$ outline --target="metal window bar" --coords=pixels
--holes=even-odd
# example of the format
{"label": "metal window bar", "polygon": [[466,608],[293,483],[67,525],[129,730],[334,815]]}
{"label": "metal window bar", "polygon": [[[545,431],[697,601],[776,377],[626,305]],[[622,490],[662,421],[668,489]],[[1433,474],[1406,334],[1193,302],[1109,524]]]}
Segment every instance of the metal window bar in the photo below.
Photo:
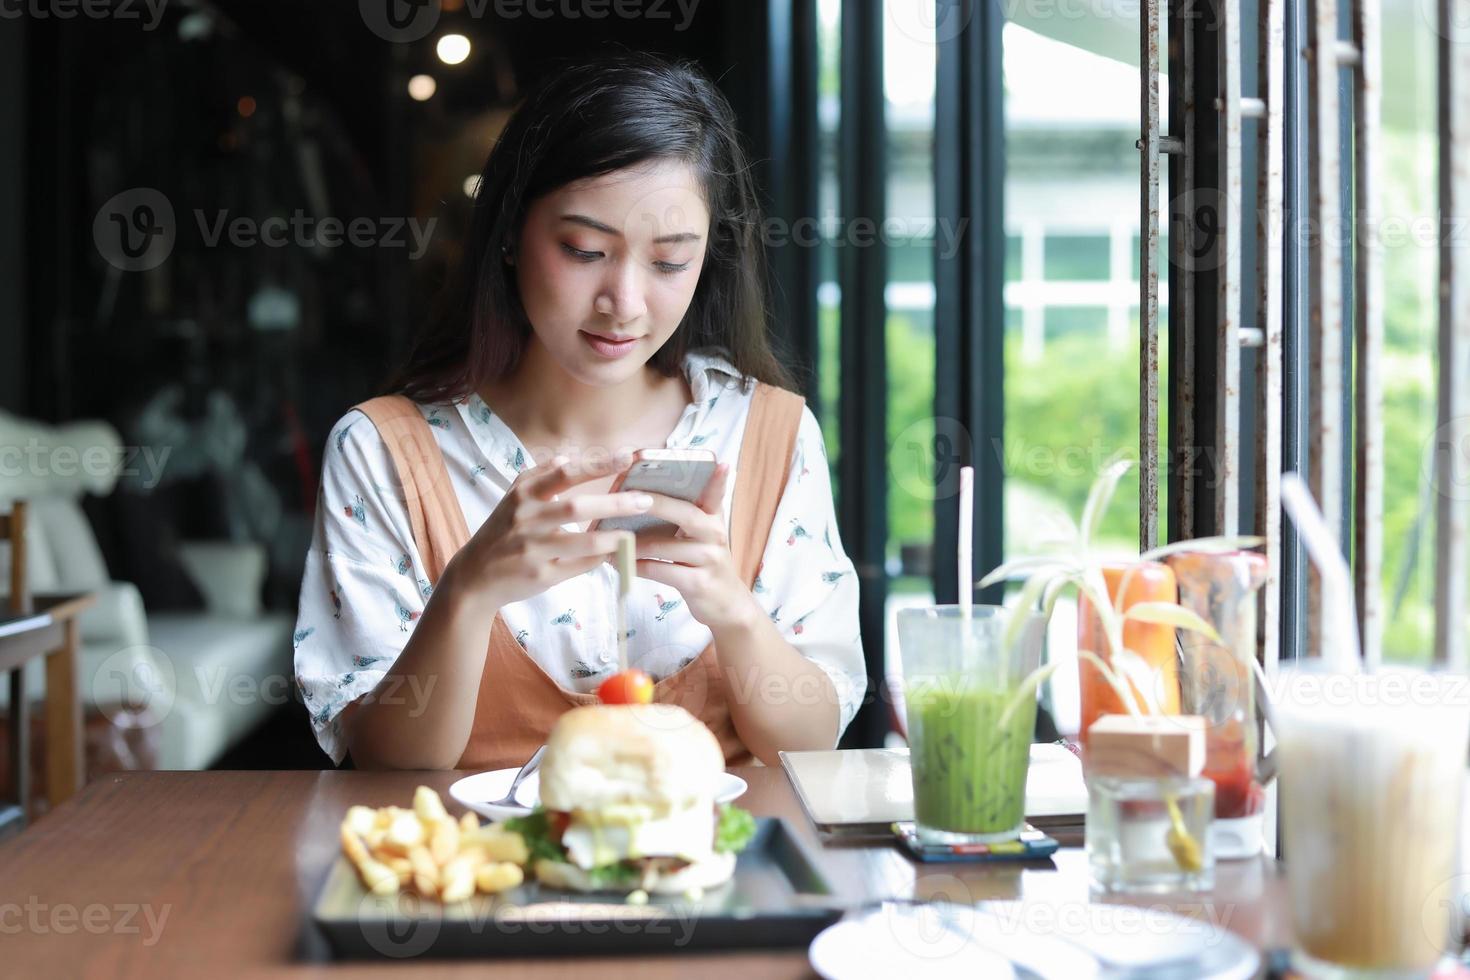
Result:
{"label": "metal window bar", "polygon": [[[1377,221],[1380,91],[1379,0],[1354,0],[1350,11],[1353,40],[1340,40],[1337,0],[1312,0],[1308,31],[1310,121],[1308,135],[1312,179],[1310,245],[1312,273],[1309,482],[1330,528],[1344,528],[1350,516],[1352,531],[1343,533],[1344,546],[1351,540],[1358,628],[1363,653],[1370,665],[1380,660],[1381,636],[1382,401],[1380,367],[1382,346],[1381,259],[1371,240]],[[1342,646],[1342,626],[1324,606],[1321,579],[1314,569],[1308,572],[1307,651],[1319,653]],[[1344,210],[1339,124],[1339,71],[1351,68],[1353,180],[1348,211]],[[1353,382],[1350,390],[1344,362],[1343,247],[1346,232],[1353,236]],[[1346,438],[1349,421],[1352,434],[1352,497],[1347,496]],[[1351,420],[1344,411],[1345,395],[1351,407]]]}
{"label": "metal window bar", "polygon": [[1281,598],[1278,586],[1282,562],[1280,491],[1283,451],[1283,361],[1284,185],[1285,23],[1284,0],[1262,0],[1258,47],[1258,83],[1260,118],[1257,128],[1257,290],[1255,316],[1260,341],[1256,359],[1255,416],[1257,421],[1254,532],[1266,541],[1267,574],[1258,626],[1258,641],[1261,663],[1269,670],[1276,667],[1280,656]]}
{"label": "metal window bar", "polygon": [[1161,0],[1145,0],[1141,9],[1142,21],[1140,34],[1141,70],[1141,118],[1143,127],[1139,147],[1141,151],[1140,216],[1140,476],[1139,520],[1140,550],[1144,552],[1158,545],[1159,481],[1159,353],[1158,254],[1161,115],[1159,93],[1160,49],[1162,29]]}
{"label": "metal window bar", "polygon": [[[1244,97],[1240,0],[1219,0],[1212,48],[1194,57],[1202,36],[1187,28],[1172,32],[1171,74],[1176,94],[1173,123],[1184,134],[1177,139],[1158,135],[1158,5],[1145,3],[1141,27],[1142,213],[1140,305],[1142,310],[1141,451],[1144,468],[1139,541],[1145,549],[1154,543],[1157,486],[1148,480],[1157,456],[1157,294],[1156,237],[1159,150],[1164,147],[1184,156],[1170,172],[1183,180],[1174,186],[1171,220],[1182,220],[1190,234],[1171,235],[1174,270],[1184,288],[1171,325],[1177,359],[1171,370],[1174,414],[1173,537],[1179,539],[1206,533],[1203,506],[1214,534],[1236,535],[1240,519],[1242,347],[1257,348],[1253,411],[1258,432],[1253,442],[1254,530],[1267,541],[1268,579],[1259,638],[1262,662],[1273,667],[1279,658],[1281,538],[1279,490],[1283,445],[1283,373],[1285,0],[1261,0],[1258,12],[1258,97]],[[1258,283],[1250,327],[1242,323],[1243,183],[1243,119],[1257,118],[1257,211],[1254,228]],[[1216,464],[1210,483],[1192,479],[1198,426],[1207,426]],[[1195,356],[1204,342],[1212,342],[1213,402],[1196,405],[1195,393],[1205,391]],[[1214,113],[1198,114],[1196,75],[1215,76]],[[1188,155],[1210,141],[1214,141],[1213,171],[1200,176]],[[1212,288],[1211,302],[1195,302],[1195,290]],[[1202,316],[1214,320],[1210,327],[1195,322]],[[1213,228],[1202,221],[1213,210]],[[1175,3],[1176,17],[1189,12]]]}
{"label": "metal window bar", "polygon": [[1221,20],[1217,34],[1217,77],[1220,90],[1215,103],[1218,114],[1218,172],[1222,187],[1218,202],[1220,232],[1216,240],[1214,257],[1220,266],[1217,277],[1216,392],[1215,435],[1216,459],[1214,505],[1214,528],[1216,534],[1233,535],[1238,531],[1240,496],[1239,492],[1241,352],[1240,323],[1241,302],[1242,176],[1241,34],[1239,0],[1219,0]]}
{"label": "metal window bar", "polygon": [[[1169,329],[1170,369],[1168,391],[1170,409],[1169,498],[1170,516],[1168,536],[1171,541],[1195,537],[1194,481],[1192,477],[1198,444],[1195,429],[1195,338],[1193,325],[1199,316],[1192,256],[1194,219],[1193,200],[1196,181],[1194,162],[1186,157],[1186,148],[1195,146],[1199,108],[1196,99],[1196,32],[1191,25],[1200,15],[1194,0],[1168,0],[1169,35],[1170,125],[1173,132],[1164,145],[1170,154],[1169,262],[1170,300]],[[1140,30],[1156,33],[1162,29],[1154,18],[1145,18]],[[1145,447],[1144,467],[1150,472],[1155,469]],[[1157,381],[1142,394],[1157,397]],[[1143,328],[1157,336],[1157,325]],[[1157,118],[1144,120],[1146,125],[1157,125]],[[1157,378],[1157,362],[1148,376]],[[1146,548],[1155,542],[1146,539],[1139,542]],[[1152,453],[1157,458],[1157,442]]]}
{"label": "metal window bar", "polygon": [[[1309,93],[1308,147],[1312,188],[1309,226],[1312,302],[1310,319],[1309,436],[1309,485],[1330,528],[1342,529],[1344,515],[1343,482],[1343,409],[1342,237],[1341,160],[1339,149],[1339,73],[1342,44],[1338,38],[1338,0],[1312,0],[1308,17]],[[1341,647],[1340,625],[1325,607],[1321,577],[1315,569],[1308,569],[1307,650],[1314,653]]]}
{"label": "metal window bar", "polygon": [[[1157,544],[1158,374],[1157,238],[1159,150],[1178,154],[1171,164],[1170,222],[1179,226],[1171,236],[1171,276],[1180,286],[1171,302],[1171,520],[1170,537],[1178,541],[1205,533],[1236,534],[1240,509],[1241,346],[1264,344],[1264,326],[1245,328],[1241,324],[1242,182],[1242,118],[1268,114],[1263,98],[1243,99],[1240,0],[1217,0],[1213,48],[1199,48],[1207,35],[1196,30],[1199,13],[1185,0],[1172,0],[1169,13],[1179,29],[1170,29],[1171,123],[1181,136],[1161,136],[1158,97],[1160,4],[1146,0],[1141,19],[1141,217],[1141,449],[1140,546],[1145,550]],[[1209,107],[1199,107],[1196,86],[1207,75],[1215,76],[1216,93]],[[1213,451],[1214,471],[1197,480],[1195,471],[1207,448]],[[1197,156],[1203,147],[1213,145],[1213,162]],[[1214,394],[1208,405],[1196,400],[1207,391]],[[1211,357],[1208,366],[1197,362],[1201,352]]]}
{"label": "metal window bar", "polygon": [[1363,655],[1367,663],[1375,666],[1381,659],[1381,602],[1383,490],[1382,363],[1383,311],[1382,253],[1372,241],[1378,227],[1379,162],[1381,98],[1380,0],[1355,0],[1352,14],[1356,67],[1354,110],[1354,135],[1356,220],[1354,224],[1355,304],[1354,496],[1353,549],[1358,626]]}
{"label": "metal window bar", "polygon": [[1467,507],[1460,481],[1464,475],[1464,447],[1470,444],[1470,272],[1454,246],[1464,222],[1470,215],[1470,28],[1470,0],[1438,0],[1438,83],[1440,282],[1437,423],[1434,448],[1434,478],[1437,501],[1435,594],[1436,614],[1434,655],[1437,662],[1461,669],[1466,667],[1465,608],[1467,589]]}
{"label": "metal window bar", "polygon": [[[935,211],[965,228],[954,250],[935,256],[935,415],[934,588],[937,602],[954,602],[959,589],[956,572],[958,515],[955,500],[959,464],[974,463],[973,559],[977,579],[1004,559],[1004,336],[1004,217],[1005,131],[1002,66],[1003,8],[996,3],[963,7],[948,0],[937,0],[934,16],[939,47],[936,69],[935,128]],[[978,601],[1000,603],[1005,593],[999,584],[973,597]]]}
{"label": "metal window bar", "polygon": [[[839,412],[843,446],[839,459],[838,515],[842,537],[855,564],[860,592],[859,617],[870,692],[844,737],[844,747],[880,747],[887,730],[886,707],[879,699],[885,677],[885,606],[888,589],[885,556],[887,538],[886,423],[887,418],[885,320],[886,250],[881,238],[866,247],[843,249],[839,261],[841,377]],[[841,70],[840,161],[841,213],[848,217],[885,215],[886,160],[883,74],[871,67],[883,65],[883,8],[860,0],[844,0],[841,9]]]}

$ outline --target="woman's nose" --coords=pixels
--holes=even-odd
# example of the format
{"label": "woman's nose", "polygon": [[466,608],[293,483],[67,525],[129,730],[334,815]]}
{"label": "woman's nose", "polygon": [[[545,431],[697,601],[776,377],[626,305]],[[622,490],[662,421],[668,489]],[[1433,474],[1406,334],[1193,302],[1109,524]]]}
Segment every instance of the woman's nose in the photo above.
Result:
{"label": "woman's nose", "polygon": [[646,314],[647,307],[640,270],[631,262],[614,263],[612,275],[604,282],[603,287],[594,305],[598,313],[612,318],[619,324],[633,321]]}

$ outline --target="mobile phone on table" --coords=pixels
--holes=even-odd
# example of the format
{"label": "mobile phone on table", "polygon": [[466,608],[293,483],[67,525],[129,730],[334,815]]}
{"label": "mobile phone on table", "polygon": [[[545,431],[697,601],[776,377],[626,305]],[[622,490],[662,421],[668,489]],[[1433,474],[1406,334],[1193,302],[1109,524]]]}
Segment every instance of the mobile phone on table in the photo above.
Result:
{"label": "mobile phone on table", "polygon": [[[692,503],[697,502],[717,470],[717,460],[714,453],[708,450],[690,449],[679,450],[661,449],[635,450],[629,467],[615,481],[610,492],[639,491],[662,494]],[[672,536],[677,530],[677,525],[648,515],[640,514],[602,519],[591,530],[628,530],[644,536]]]}

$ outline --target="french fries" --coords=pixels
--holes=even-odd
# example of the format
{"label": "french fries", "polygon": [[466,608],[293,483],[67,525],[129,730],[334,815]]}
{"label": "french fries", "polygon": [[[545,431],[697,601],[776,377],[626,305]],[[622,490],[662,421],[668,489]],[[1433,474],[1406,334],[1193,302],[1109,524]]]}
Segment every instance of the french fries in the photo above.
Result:
{"label": "french fries", "polygon": [[481,826],[477,818],[469,812],[457,820],[449,815],[438,793],[424,785],[415,790],[412,809],[396,807],[373,808],[364,806],[350,807],[340,827],[343,854],[352,862],[368,891],[385,897],[410,888],[419,895],[448,904],[465,901],[477,892],[493,894],[519,886],[525,878],[521,866],[530,858],[522,836],[496,825]]}

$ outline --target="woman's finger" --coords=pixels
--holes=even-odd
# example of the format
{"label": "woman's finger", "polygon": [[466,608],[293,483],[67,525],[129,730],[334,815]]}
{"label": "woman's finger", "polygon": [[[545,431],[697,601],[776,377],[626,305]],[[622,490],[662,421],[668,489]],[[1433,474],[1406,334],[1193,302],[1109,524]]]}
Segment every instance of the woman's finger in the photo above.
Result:
{"label": "woman's finger", "polygon": [[722,519],[705,511],[694,504],[658,493],[651,493],[652,503],[646,514],[661,519],[677,526],[686,538],[724,544],[725,533]]}
{"label": "woman's finger", "polygon": [[531,497],[542,500],[549,500],[573,486],[616,473],[626,469],[631,461],[631,454],[625,452],[612,455],[594,454],[580,461],[574,461],[558,456],[547,463],[525,470],[517,477],[516,485],[524,488]]}
{"label": "woman's finger", "polygon": [[637,577],[649,580],[672,587],[683,593],[690,593],[694,591],[694,581],[695,569],[682,565],[650,560],[637,560]]}
{"label": "woman's finger", "polygon": [[715,545],[705,542],[686,539],[640,539],[637,544],[636,556],[640,559],[654,559],[690,566],[702,566],[711,564],[718,560],[720,549]]}
{"label": "woman's finger", "polygon": [[652,505],[650,495],[635,490],[608,494],[587,494],[528,504],[518,524],[529,532],[553,531],[565,524],[583,524],[589,521],[615,517],[636,515],[647,512]]}
{"label": "woman's finger", "polygon": [[718,514],[722,512],[723,504],[729,477],[730,467],[728,463],[720,463],[715,472],[696,503],[699,508],[709,514]]}
{"label": "woman's finger", "polygon": [[559,531],[537,538],[536,548],[558,560],[591,557],[601,560],[615,553],[618,540],[628,533],[617,529],[604,532],[573,532]]}
{"label": "woman's finger", "polygon": [[600,566],[603,562],[603,556],[596,555],[591,557],[556,559],[552,559],[552,567],[556,569],[558,576],[563,581],[583,574]]}

